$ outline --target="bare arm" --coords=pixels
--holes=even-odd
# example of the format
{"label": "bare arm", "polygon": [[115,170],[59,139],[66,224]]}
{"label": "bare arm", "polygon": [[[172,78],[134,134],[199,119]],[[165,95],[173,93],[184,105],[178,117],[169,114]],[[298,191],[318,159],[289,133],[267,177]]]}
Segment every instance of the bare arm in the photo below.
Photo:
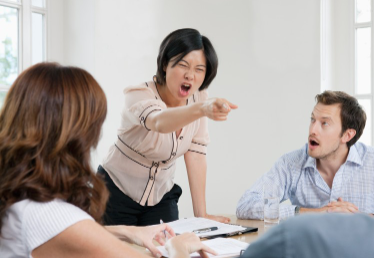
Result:
{"label": "bare arm", "polygon": [[57,258],[68,257],[72,258],[85,257],[99,258],[104,257],[142,257],[146,258],[147,256],[137,251],[130,246],[124,243],[119,240],[98,224],[96,222],[89,220],[83,220],[69,227],[59,234],[32,251],[32,256],[35,258],[47,258],[52,257]]}
{"label": "bare arm", "polygon": [[154,244],[153,240],[157,241],[160,245],[164,245],[166,240],[166,234],[168,238],[176,236],[173,230],[168,224],[159,224],[161,225],[149,226],[145,227],[125,226],[106,226],[105,228],[111,233],[118,238],[134,244],[148,248],[152,253],[155,257],[159,253],[160,253]]}
{"label": "bare arm", "polygon": [[[140,252],[134,249],[129,245],[117,239],[113,234],[127,234],[126,238],[132,242],[137,239],[137,234],[149,233],[150,227],[139,228],[135,227],[128,227],[126,233],[113,227],[109,230],[90,220],[83,220],[69,227],[59,234],[32,251],[33,258],[47,258],[51,257],[58,258],[62,258],[66,257],[73,258],[100,258],[104,257],[115,258],[122,258],[126,257],[137,258],[149,258],[149,255]],[[172,258],[189,257],[189,253],[196,251],[204,251],[216,254],[213,250],[203,245],[195,234],[189,233],[174,237],[168,242],[167,246]],[[153,227],[158,233],[161,225]],[[165,229],[173,233],[170,227]]]}
{"label": "bare arm", "polygon": [[206,186],[206,179],[207,167],[206,156],[204,155],[189,151],[184,155],[188,176],[191,194],[193,204],[194,214],[197,217],[203,217],[215,220],[221,222],[226,223],[230,222],[230,219],[226,217],[210,215],[206,213],[206,198],[205,194]]}
{"label": "bare arm", "polygon": [[146,127],[151,130],[163,133],[168,133],[176,131],[196,120],[204,116],[206,116],[213,120],[218,121],[222,121],[226,120],[229,113],[231,109],[235,109],[238,107],[224,99],[213,98],[205,101],[186,106],[170,108],[157,112],[150,113],[146,120]]}

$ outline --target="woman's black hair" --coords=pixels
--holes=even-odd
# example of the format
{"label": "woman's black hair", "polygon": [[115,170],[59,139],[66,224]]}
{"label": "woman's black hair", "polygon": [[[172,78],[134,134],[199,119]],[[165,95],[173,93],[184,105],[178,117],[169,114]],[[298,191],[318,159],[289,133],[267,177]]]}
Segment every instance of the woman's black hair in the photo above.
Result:
{"label": "woman's black hair", "polygon": [[160,46],[159,53],[157,60],[156,82],[161,85],[165,85],[166,82],[165,79],[166,72],[164,70],[167,66],[171,59],[175,59],[172,66],[173,68],[185,56],[192,51],[197,50],[203,50],[206,60],[206,73],[205,78],[202,84],[198,90],[201,91],[208,88],[208,87],[215,77],[217,73],[218,63],[218,58],[216,53],[210,41],[207,37],[201,35],[200,32],[194,29],[187,28],[185,29],[181,29],[171,32],[162,42]]}

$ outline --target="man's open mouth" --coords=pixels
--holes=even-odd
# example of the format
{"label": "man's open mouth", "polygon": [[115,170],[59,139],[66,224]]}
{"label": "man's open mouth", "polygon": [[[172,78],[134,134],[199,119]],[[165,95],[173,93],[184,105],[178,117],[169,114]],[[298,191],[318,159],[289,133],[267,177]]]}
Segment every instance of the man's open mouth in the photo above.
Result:
{"label": "man's open mouth", "polygon": [[319,143],[314,140],[310,139],[312,140],[309,140],[309,144],[312,146],[319,146]]}

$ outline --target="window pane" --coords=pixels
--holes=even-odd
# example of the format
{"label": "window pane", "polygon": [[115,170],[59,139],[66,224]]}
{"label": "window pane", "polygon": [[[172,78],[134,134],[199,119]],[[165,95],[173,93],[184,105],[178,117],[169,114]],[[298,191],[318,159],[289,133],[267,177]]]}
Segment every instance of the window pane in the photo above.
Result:
{"label": "window pane", "polygon": [[16,78],[18,74],[18,9],[2,6],[0,4],[0,69],[0,85],[7,86],[11,85]]}
{"label": "window pane", "polygon": [[32,13],[32,64],[35,64],[44,61],[44,37],[43,14],[36,13]]}
{"label": "window pane", "polygon": [[369,0],[356,0],[356,21],[357,23],[370,22],[371,20],[371,1]]}
{"label": "window pane", "polygon": [[44,2],[44,0],[32,0],[32,5],[36,7],[41,7],[41,8],[45,7]]}
{"label": "window pane", "polygon": [[362,135],[359,140],[360,141],[368,145],[372,145],[372,123],[371,100],[367,99],[359,99],[358,101],[362,106],[366,113],[367,117],[367,119],[364,131]]}
{"label": "window pane", "polygon": [[4,103],[5,98],[7,93],[6,91],[0,91],[0,109],[1,109]]}
{"label": "window pane", "polygon": [[358,28],[356,31],[356,94],[371,94],[371,28]]}

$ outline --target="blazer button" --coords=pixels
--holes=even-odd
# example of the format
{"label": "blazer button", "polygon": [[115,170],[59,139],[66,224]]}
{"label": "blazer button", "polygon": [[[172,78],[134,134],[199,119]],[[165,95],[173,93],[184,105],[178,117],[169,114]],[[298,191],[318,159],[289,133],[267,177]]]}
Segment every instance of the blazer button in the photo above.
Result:
{"label": "blazer button", "polygon": [[182,140],[183,138],[183,136],[179,136],[181,137],[178,139]]}

